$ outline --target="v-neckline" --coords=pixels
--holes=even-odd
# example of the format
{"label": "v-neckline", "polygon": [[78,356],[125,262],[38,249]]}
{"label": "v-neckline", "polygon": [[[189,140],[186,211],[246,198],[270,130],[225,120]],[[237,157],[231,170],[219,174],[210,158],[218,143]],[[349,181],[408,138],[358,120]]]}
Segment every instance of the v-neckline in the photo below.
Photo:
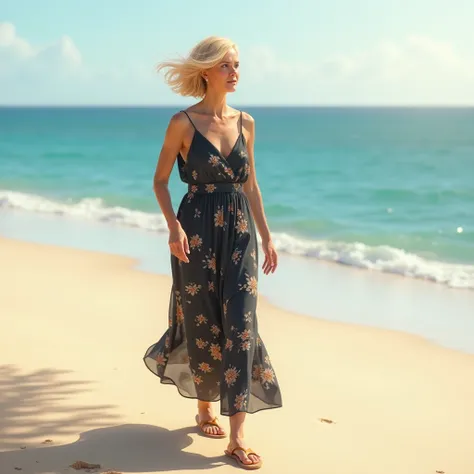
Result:
{"label": "v-neckline", "polygon": [[238,144],[240,139],[242,135],[242,131],[241,133],[240,131],[235,142],[228,155],[224,156],[220,150],[203,134],[196,128],[195,129],[195,133],[198,133],[207,143],[211,145],[221,158],[225,160],[226,161],[230,158]]}

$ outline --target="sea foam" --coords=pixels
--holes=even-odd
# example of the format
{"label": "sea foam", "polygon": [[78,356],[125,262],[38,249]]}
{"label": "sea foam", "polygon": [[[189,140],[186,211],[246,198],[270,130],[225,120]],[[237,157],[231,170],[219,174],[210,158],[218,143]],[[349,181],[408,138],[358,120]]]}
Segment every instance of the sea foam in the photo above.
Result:
{"label": "sea foam", "polygon": [[[360,242],[347,242],[304,239],[280,232],[274,232],[272,236],[276,249],[283,253],[328,261],[355,267],[396,274],[441,283],[451,287],[474,289],[474,266],[425,259],[413,253],[386,245],[370,246]],[[85,198],[76,202],[70,201],[62,202],[36,195],[11,191],[0,190],[0,209],[14,209],[39,213],[45,213],[110,223],[157,232],[167,232],[168,230],[164,216],[159,213],[149,213],[117,206],[107,206],[101,198]]]}

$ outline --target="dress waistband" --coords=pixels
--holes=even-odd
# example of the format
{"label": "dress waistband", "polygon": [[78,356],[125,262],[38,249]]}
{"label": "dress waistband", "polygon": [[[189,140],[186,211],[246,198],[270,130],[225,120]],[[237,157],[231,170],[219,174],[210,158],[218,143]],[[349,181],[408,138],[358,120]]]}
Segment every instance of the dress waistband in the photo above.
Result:
{"label": "dress waistband", "polygon": [[198,184],[188,184],[188,192],[194,194],[211,194],[217,192],[242,192],[243,188],[242,183],[210,183],[206,184],[200,183]]}

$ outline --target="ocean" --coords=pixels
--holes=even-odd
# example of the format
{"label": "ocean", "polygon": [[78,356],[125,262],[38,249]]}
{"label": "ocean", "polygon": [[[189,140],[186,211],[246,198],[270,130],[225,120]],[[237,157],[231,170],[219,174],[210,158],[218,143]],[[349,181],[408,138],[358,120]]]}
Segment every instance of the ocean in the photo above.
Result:
{"label": "ocean", "polygon": [[[255,157],[258,179],[270,227],[278,252],[313,260],[322,260],[375,271],[392,273],[457,288],[474,289],[474,108],[243,107],[256,119]],[[152,190],[152,178],[168,120],[180,107],[62,107],[2,107],[0,111],[0,213],[15,211],[72,218],[80,222],[93,221],[166,234],[167,229]],[[177,206],[187,188],[180,180],[175,165],[170,182],[173,203]]]}

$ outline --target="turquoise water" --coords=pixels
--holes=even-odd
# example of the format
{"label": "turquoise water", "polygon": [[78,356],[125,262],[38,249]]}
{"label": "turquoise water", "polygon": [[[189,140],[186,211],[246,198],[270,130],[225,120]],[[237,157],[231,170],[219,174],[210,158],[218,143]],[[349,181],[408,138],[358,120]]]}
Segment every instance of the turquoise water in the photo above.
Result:
{"label": "turquoise water", "polygon": [[[257,123],[256,156],[257,176],[263,196],[266,214],[278,248],[284,252],[445,283],[452,286],[474,288],[474,109],[398,108],[248,108]],[[179,108],[0,108],[0,209],[5,212],[12,208],[38,213],[52,213],[143,228],[155,232],[167,232],[152,190],[152,177],[168,120]],[[173,201],[176,207],[186,189],[174,168],[170,183]]]}

